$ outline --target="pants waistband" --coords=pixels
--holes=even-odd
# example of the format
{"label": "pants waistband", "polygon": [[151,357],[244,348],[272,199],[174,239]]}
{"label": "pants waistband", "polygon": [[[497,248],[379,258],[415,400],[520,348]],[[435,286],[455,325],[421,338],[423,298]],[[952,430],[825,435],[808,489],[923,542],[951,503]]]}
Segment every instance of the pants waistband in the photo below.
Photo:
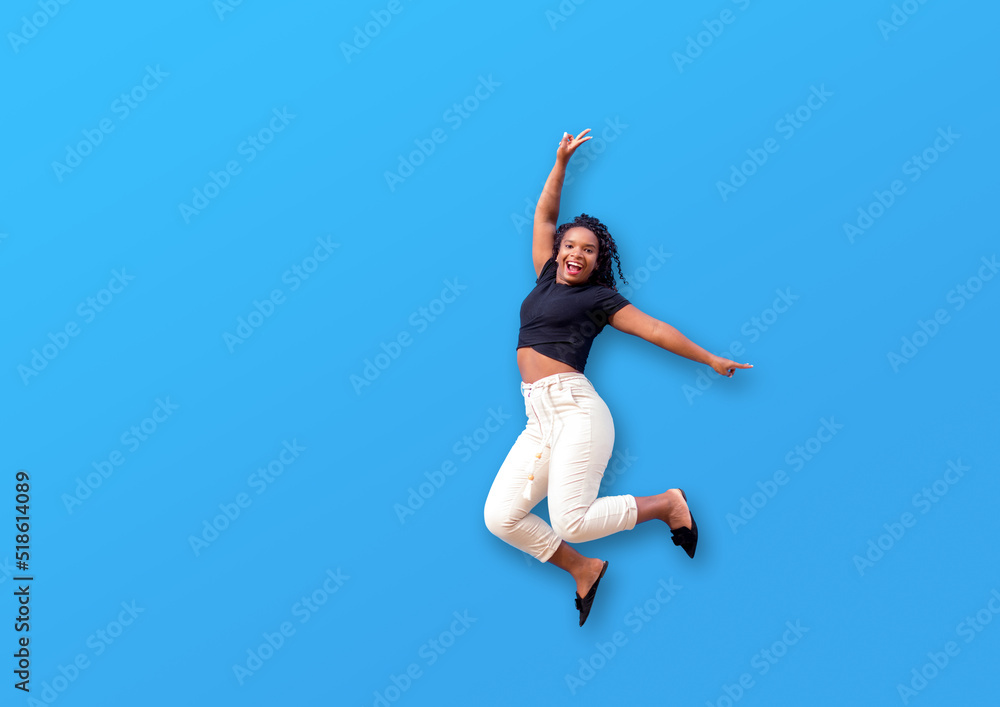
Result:
{"label": "pants waistband", "polygon": [[560,389],[566,384],[574,381],[581,380],[590,383],[584,374],[579,372],[563,372],[544,377],[531,384],[526,383],[522,381],[520,386],[522,394],[529,398],[533,391],[539,391],[553,387]]}

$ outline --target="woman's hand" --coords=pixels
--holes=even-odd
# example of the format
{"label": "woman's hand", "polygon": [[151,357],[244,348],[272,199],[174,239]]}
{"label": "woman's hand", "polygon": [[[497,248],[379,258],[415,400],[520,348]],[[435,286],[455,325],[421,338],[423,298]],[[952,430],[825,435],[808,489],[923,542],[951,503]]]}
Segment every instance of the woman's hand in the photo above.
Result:
{"label": "woman's hand", "polygon": [[717,356],[715,356],[709,364],[715,371],[721,375],[728,377],[732,377],[736,368],[745,369],[754,367],[747,363],[743,364],[734,362],[734,361]]}
{"label": "woman's hand", "polygon": [[559,144],[557,151],[557,161],[561,161],[566,164],[577,148],[586,141],[591,139],[591,136],[585,136],[591,129],[586,129],[580,133],[575,137],[569,133],[565,133]]}

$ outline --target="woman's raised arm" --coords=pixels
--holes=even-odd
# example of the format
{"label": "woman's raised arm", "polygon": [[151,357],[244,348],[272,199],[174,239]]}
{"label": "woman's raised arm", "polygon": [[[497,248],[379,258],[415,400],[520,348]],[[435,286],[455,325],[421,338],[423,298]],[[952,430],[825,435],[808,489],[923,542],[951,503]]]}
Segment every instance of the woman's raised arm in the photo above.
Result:
{"label": "woman's raised arm", "polygon": [[535,210],[533,229],[533,242],[532,251],[534,268],[538,276],[544,265],[552,255],[554,236],[557,226],[562,187],[565,176],[566,165],[578,146],[592,138],[586,135],[591,129],[586,129],[575,137],[565,132],[557,149],[556,162],[547,179]]}

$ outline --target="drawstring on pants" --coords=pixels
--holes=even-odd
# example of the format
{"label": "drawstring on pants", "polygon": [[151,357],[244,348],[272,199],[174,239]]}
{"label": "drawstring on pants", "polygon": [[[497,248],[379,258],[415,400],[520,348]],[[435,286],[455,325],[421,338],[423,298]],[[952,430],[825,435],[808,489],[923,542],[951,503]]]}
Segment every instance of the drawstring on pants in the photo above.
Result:
{"label": "drawstring on pants", "polygon": [[[554,434],[556,425],[561,424],[556,416],[552,414],[552,420],[547,433],[544,431],[543,417],[539,415],[531,399],[531,389],[529,388],[527,397],[529,405],[539,421],[543,431],[540,451],[535,454],[535,469],[539,463],[546,446],[551,446],[552,439]],[[528,481],[522,493],[522,498],[531,501],[534,476],[534,470],[528,475]],[[550,406],[550,412],[554,410],[554,406]],[[547,394],[549,387],[544,389]],[[543,405],[539,399],[539,406]]]}

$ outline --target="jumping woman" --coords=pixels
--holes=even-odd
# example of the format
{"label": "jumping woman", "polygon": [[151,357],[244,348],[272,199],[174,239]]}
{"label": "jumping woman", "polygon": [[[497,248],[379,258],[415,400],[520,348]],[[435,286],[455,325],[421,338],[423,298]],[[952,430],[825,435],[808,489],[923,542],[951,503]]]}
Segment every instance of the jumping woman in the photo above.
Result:
{"label": "jumping woman", "polygon": [[[549,562],[571,574],[576,584],[576,604],[583,627],[609,562],[584,556],[570,545],[604,537],[650,520],[664,521],[672,531],[672,541],[693,558],[699,533],[682,489],[670,489],[655,496],[637,497],[630,495],[597,497],[603,474],[612,452],[615,431],[610,411],[583,372],[593,340],[607,323],[620,331],[637,336],[675,354],[706,364],[723,376],[732,377],[736,369],[753,367],[713,355],[667,324],[643,313],[617,292],[612,260],[624,281],[615,242],[602,223],[585,214],[557,227],[561,191],[567,164],[578,147],[591,138],[586,129],[575,137],[565,132],[558,146],[555,165],[547,178],[534,215],[532,255],[537,284],[521,304],[517,360],[528,422],[503,462],[489,492],[484,511],[486,525],[494,535],[543,562]],[[530,511],[547,495],[552,527]]]}

